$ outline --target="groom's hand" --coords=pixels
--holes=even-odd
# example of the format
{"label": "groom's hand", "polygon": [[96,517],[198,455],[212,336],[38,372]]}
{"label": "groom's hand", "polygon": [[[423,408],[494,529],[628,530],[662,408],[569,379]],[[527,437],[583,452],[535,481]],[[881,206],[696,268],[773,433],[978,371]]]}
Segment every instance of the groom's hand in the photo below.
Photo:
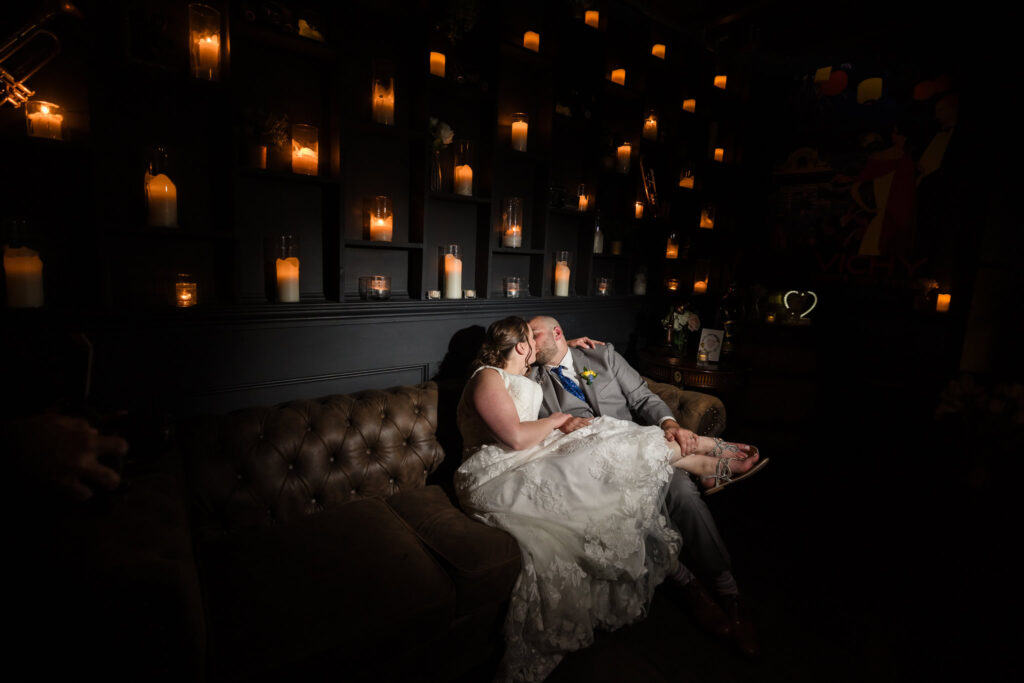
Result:
{"label": "groom's hand", "polygon": [[572,348],[588,348],[592,349],[599,345],[606,345],[606,343],[601,341],[593,340],[586,336],[582,337],[566,340],[567,345]]}
{"label": "groom's hand", "polygon": [[697,449],[699,442],[698,436],[690,430],[684,429],[673,419],[667,419],[661,425],[667,441],[675,441],[680,447],[682,455],[688,455],[694,453]]}
{"label": "groom's hand", "polygon": [[558,429],[566,434],[570,433],[579,429],[590,425],[593,420],[589,418],[572,417],[561,425]]}

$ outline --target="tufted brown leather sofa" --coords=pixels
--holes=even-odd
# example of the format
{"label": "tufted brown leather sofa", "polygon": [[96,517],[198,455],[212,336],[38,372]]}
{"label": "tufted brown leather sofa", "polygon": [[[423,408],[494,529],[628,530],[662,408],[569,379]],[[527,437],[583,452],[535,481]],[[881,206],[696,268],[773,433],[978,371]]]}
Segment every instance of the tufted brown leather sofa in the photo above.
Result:
{"label": "tufted brown leather sofa", "polygon": [[[177,425],[171,446],[158,455],[138,455],[119,489],[70,514],[56,514],[44,533],[33,533],[25,555],[37,561],[23,568],[39,590],[22,590],[34,627],[22,628],[27,640],[47,652],[51,642],[62,642],[63,658],[39,656],[39,675],[81,672],[101,653],[116,652],[97,667],[106,680],[207,681],[297,680],[310,675],[349,681],[472,681],[489,679],[501,651],[505,604],[522,565],[514,538],[465,516],[438,485],[450,476],[437,469],[446,455],[438,441],[438,387],[429,383],[244,409],[224,415],[195,418]],[[713,397],[651,382],[651,387],[668,403],[683,426],[709,435],[724,428],[724,407]]]}

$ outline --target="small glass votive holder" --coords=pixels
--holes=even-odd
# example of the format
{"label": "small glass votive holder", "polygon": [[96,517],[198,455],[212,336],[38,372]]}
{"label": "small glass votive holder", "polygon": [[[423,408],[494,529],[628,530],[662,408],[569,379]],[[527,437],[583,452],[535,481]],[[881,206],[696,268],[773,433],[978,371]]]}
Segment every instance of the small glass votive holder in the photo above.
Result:
{"label": "small glass votive holder", "polygon": [[195,306],[198,302],[197,291],[197,284],[190,274],[184,273],[179,273],[176,278],[175,287],[175,306],[182,308]]}
{"label": "small glass votive holder", "polygon": [[595,293],[599,296],[610,296],[611,292],[611,286],[612,284],[610,278],[604,277],[597,277],[595,281]]}
{"label": "small glass votive holder", "polygon": [[679,287],[679,280],[675,278],[669,278],[665,280],[665,284],[667,291],[674,292],[678,291]]}
{"label": "small glass votive holder", "polygon": [[521,294],[520,283],[520,278],[517,276],[509,276],[504,278],[503,285],[505,298],[520,298]]}
{"label": "small glass votive holder", "polygon": [[293,124],[292,129],[292,171],[297,174],[318,175],[318,130],[315,126],[304,124]]}
{"label": "small glass votive holder", "polygon": [[359,277],[359,290],[360,298],[364,300],[379,301],[389,300],[391,296],[391,280],[390,276],[384,275],[373,275]]}
{"label": "small glass votive holder", "polygon": [[25,105],[27,131],[29,136],[59,140],[62,140],[62,128],[63,116],[60,106],[49,102],[38,100],[29,100]]}
{"label": "small glass votive holder", "polygon": [[463,289],[463,299],[477,299],[476,289]]}
{"label": "small glass votive holder", "polygon": [[427,291],[426,298],[429,300],[441,300],[441,291],[437,289],[432,289]]}

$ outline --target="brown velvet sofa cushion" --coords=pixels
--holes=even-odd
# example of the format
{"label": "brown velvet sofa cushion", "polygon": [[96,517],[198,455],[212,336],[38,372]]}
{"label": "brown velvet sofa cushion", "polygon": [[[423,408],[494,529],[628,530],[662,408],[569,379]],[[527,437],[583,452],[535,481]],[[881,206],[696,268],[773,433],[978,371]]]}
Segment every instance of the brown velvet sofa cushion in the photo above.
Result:
{"label": "brown velvet sofa cushion", "polygon": [[285,524],[254,527],[205,542],[199,549],[206,581],[210,619],[210,652],[221,677],[229,679],[270,678],[278,671],[287,681],[308,670],[313,661],[319,671],[336,671],[339,681],[360,662],[397,658],[417,640],[423,641],[446,631],[453,616],[455,600],[453,583],[405,522],[381,500],[371,498],[350,502],[335,509],[297,518]]}
{"label": "brown velvet sofa cushion", "polygon": [[644,378],[650,389],[660,397],[672,411],[677,422],[684,428],[703,436],[719,436],[724,432],[726,424],[726,410],[721,400],[715,396],[693,391],[687,391],[673,385],[654,381],[648,378]]}
{"label": "brown velvet sofa cushion", "polygon": [[456,508],[442,490],[436,485],[392,495],[387,502],[412,528],[420,539],[439,559],[454,581],[457,601],[456,615],[461,616],[476,611],[484,605],[505,602],[508,598],[521,569],[521,551],[514,538],[506,532],[473,520]]}

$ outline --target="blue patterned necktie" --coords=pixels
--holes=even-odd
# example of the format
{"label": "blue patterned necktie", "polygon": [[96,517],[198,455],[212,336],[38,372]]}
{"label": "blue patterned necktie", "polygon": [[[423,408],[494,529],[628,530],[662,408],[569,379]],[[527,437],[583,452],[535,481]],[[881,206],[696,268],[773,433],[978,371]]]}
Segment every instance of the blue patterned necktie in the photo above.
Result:
{"label": "blue patterned necktie", "polygon": [[558,365],[552,369],[553,373],[557,376],[562,386],[571,394],[585,403],[586,403],[586,399],[579,385],[570,378],[566,377],[562,372],[562,366]]}

